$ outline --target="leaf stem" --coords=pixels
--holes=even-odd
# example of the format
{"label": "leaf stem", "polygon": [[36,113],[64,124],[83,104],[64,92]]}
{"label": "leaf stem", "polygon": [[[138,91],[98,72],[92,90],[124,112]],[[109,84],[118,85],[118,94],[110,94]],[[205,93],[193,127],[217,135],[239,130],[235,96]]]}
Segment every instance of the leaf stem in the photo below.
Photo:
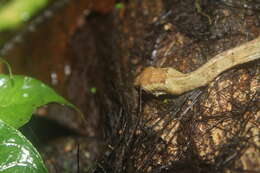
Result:
{"label": "leaf stem", "polygon": [[10,65],[6,60],[1,57],[0,58],[0,63],[2,63],[6,65],[9,75],[9,76],[12,86],[14,85],[13,76],[12,70]]}

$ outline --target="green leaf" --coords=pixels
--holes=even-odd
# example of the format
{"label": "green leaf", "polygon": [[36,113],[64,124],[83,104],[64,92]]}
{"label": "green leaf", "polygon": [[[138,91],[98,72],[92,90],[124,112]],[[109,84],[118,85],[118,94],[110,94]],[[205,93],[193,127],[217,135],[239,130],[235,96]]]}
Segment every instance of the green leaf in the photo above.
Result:
{"label": "green leaf", "polygon": [[48,4],[49,0],[12,0],[8,2],[4,4],[4,6],[0,8],[0,31],[9,29],[13,29],[17,27],[23,23],[28,20],[33,16],[40,10],[46,6]]}
{"label": "green leaf", "polygon": [[15,128],[19,128],[25,124],[29,121],[34,111],[39,107],[49,103],[54,102],[58,103],[72,107],[77,110],[77,108],[62,97],[60,96],[52,89],[38,80],[26,76],[14,75],[11,79],[8,75],[0,74],[0,119],[9,125]]}
{"label": "green leaf", "polygon": [[0,120],[0,173],[48,173],[46,167],[45,167],[41,157],[37,151],[34,147],[19,131]]}

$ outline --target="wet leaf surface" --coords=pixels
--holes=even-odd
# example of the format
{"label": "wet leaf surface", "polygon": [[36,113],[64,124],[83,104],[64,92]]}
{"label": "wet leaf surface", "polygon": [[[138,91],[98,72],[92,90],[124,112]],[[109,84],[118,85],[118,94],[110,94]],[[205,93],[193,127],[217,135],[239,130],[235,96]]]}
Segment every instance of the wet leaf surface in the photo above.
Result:
{"label": "wet leaf surface", "polygon": [[28,77],[18,75],[14,76],[11,81],[8,75],[1,74],[0,77],[0,118],[5,122],[13,127],[18,128],[22,126],[29,121],[32,115],[33,111],[38,107],[42,106],[51,102],[55,102],[73,107],[75,107],[67,101],[62,97],[58,95],[55,91],[47,86],[41,82],[35,79]]}
{"label": "wet leaf surface", "polygon": [[2,121],[0,121],[0,172],[7,173],[46,173],[48,172],[43,162],[41,157],[30,142],[18,131],[12,127],[6,124]]}

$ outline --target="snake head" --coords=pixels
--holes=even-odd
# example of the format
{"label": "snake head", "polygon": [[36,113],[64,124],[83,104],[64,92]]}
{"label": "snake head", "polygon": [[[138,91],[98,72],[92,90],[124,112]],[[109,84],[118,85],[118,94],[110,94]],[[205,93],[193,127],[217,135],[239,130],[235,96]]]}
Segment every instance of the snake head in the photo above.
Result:
{"label": "snake head", "polygon": [[167,94],[171,94],[178,95],[182,93],[182,85],[181,87],[178,80],[183,78],[186,75],[174,69],[170,68],[164,68],[146,67],[136,78],[134,84],[136,86],[138,86],[145,91],[149,93],[151,93],[156,96]]}
{"label": "snake head", "polygon": [[165,69],[161,68],[150,67],[146,67],[136,78],[134,84],[136,86],[138,86],[145,91],[149,93],[151,93],[157,96],[164,94],[163,89],[162,89],[165,85],[166,73]]}

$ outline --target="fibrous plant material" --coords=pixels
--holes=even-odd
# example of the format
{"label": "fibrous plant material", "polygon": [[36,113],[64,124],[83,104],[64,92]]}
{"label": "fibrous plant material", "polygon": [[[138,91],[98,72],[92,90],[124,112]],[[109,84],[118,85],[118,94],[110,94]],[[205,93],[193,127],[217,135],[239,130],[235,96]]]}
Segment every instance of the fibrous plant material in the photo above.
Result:
{"label": "fibrous plant material", "polygon": [[209,84],[213,80],[220,74],[225,71],[235,66],[256,60],[260,58],[260,37],[256,38],[256,39],[229,50],[223,52],[217,55],[210,60],[195,71],[185,74],[178,71],[172,68],[161,68],[149,67],[145,68],[143,72],[135,79],[135,85],[140,87],[147,92],[151,93],[157,96],[164,94],[168,94],[179,95],[192,90]]}

